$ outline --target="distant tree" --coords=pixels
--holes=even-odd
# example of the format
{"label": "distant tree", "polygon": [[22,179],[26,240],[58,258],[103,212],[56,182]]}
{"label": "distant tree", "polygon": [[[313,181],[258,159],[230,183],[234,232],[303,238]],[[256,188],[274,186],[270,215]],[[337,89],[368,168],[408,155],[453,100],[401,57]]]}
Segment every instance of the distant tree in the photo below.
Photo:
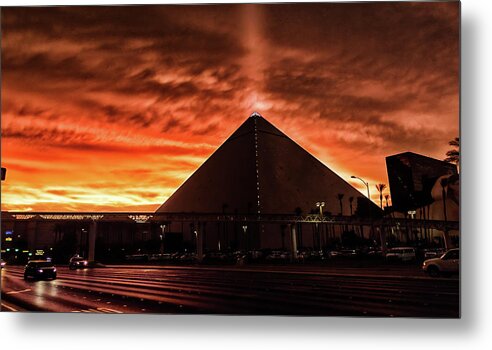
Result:
{"label": "distant tree", "polygon": [[443,160],[446,162],[452,163],[457,165],[458,169],[459,168],[460,158],[460,141],[459,137],[457,137],[452,140],[449,143],[450,146],[454,147],[454,149],[449,150],[446,154],[447,157]]}
{"label": "distant tree", "polygon": [[375,185],[380,195],[380,208],[383,209],[383,194],[382,194],[385,188],[387,187],[386,184],[377,184]]}
{"label": "distant tree", "polygon": [[344,194],[340,193],[338,194],[337,195],[337,199],[339,200],[340,208],[340,215],[343,215],[343,204],[342,199],[344,198]]}

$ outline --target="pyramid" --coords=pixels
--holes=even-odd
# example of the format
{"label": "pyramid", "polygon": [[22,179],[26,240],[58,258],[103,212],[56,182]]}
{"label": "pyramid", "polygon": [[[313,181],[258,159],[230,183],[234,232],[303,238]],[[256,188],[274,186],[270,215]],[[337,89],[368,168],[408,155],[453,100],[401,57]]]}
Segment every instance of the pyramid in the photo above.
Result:
{"label": "pyramid", "polygon": [[294,214],[297,207],[305,214],[316,208],[316,202],[325,201],[324,213],[340,214],[340,203],[336,195],[343,194],[343,215],[350,215],[349,197],[354,197],[353,213],[356,209],[357,198],[363,195],[260,115],[254,112],[169,198],[157,211],[157,213],[215,213],[260,214]]}

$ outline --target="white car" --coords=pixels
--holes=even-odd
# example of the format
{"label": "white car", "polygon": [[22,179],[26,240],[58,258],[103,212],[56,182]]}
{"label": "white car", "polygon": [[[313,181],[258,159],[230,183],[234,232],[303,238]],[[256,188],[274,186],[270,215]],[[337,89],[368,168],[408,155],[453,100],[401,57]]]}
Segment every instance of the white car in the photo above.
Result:
{"label": "white car", "polygon": [[394,260],[399,261],[405,262],[409,261],[413,261],[417,258],[416,257],[415,249],[411,247],[395,247],[397,248],[392,248],[388,250],[385,256],[388,261]]}
{"label": "white car", "polygon": [[433,277],[437,277],[441,275],[446,275],[455,274],[459,273],[459,249],[450,249],[439,258],[429,259],[424,261],[422,267],[423,271],[427,273]]}

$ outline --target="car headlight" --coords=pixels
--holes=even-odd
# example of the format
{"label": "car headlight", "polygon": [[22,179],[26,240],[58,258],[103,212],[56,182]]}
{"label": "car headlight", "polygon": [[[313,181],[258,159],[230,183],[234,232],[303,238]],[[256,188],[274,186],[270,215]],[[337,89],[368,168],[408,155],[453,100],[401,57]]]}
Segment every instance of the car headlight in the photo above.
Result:
{"label": "car headlight", "polygon": [[53,272],[56,272],[58,270],[55,268],[54,267]]}
{"label": "car headlight", "polygon": [[40,273],[43,273],[43,270],[41,269],[36,270]]}

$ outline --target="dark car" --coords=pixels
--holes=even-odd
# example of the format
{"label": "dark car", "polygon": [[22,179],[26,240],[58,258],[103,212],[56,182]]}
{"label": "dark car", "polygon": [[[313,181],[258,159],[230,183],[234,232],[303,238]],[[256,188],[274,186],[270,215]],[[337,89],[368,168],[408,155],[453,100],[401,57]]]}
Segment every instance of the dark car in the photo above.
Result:
{"label": "dark car", "polygon": [[37,279],[56,279],[57,275],[57,270],[55,266],[51,262],[43,260],[35,260],[33,261],[29,261],[25,267],[24,274],[24,279],[30,279],[28,278]]}
{"label": "dark car", "polygon": [[0,259],[0,268],[3,269],[5,267],[6,263],[3,259]]}
{"label": "dark car", "polygon": [[77,257],[72,257],[69,262],[69,269],[72,270],[78,269],[82,268],[82,269],[87,267],[88,265],[88,261],[85,259],[81,257],[75,256]]}

